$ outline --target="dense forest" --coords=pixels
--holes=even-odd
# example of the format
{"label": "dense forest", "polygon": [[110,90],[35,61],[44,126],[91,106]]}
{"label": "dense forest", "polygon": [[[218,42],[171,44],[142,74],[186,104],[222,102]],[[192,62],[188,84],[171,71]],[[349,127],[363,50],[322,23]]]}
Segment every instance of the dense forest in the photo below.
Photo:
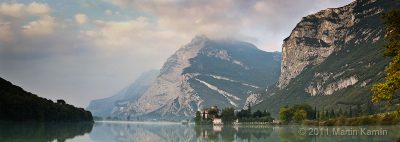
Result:
{"label": "dense forest", "polygon": [[57,102],[54,102],[51,100],[39,97],[36,95],[31,93],[24,90],[20,87],[16,86],[9,82],[1,78],[0,79],[0,120],[7,121],[30,121],[53,122],[70,122],[89,121],[93,121],[93,118],[91,112],[87,111],[82,108],[78,108],[68,104],[63,100],[57,100]]}

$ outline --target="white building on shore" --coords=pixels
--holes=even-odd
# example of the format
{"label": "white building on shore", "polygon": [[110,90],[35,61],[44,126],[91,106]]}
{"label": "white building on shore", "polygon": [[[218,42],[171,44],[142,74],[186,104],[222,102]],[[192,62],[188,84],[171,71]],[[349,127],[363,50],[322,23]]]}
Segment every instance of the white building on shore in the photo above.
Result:
{"label": "white building on shore", "polygon": [[221,118],[214,118],[213,121],[213,125],[223,125],[223,123]]}

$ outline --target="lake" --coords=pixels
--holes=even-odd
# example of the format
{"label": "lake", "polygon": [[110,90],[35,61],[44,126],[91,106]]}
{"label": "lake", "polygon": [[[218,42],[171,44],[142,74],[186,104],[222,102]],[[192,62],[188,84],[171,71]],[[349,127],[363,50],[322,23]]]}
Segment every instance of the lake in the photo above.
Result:
{"label": "lake", "polygon": [[93,124],[87,123],[17,123],[0,123],[0,142],[10,142],[41,141],[80,142],[212,142],[216,141],[221,142],[263,142],[267,141],[278,142],[332,142],[336,141],[347,142],[395,142],[400,140],[400,126],[354,126],[332,127],[317,127],[292,125],[270,126],[249,125],[245,126],[196,126],[192,124],[187,125],[183,125],[179,123],[161,122],[113,122],[97,122]]}

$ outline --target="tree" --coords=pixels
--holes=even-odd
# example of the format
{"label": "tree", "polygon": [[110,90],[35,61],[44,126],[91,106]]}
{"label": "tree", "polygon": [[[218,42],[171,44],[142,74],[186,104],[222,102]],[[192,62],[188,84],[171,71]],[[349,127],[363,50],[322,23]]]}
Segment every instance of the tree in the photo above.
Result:
{"label": "tree", "polygon": [[299,109],[301,110],[296,110],[293,115],[293,120],[296,122],[300,122],[306,119],[307,117],[307,112],[305,110]]}
{"label": "tree", "polygon": [[211,107],[208,111],[208,113],[209,117],[213,117],[214,118],[218,116],[219,112],[219,110],[217,106],[215,106]]}
{"label": "tree", "polygon": [[314,115],[315,113],[313,109],[310,105],[306,104],[302,104],[298,105],[294,105],[292,108],[294,113],[296,110],[300,110],[301,109],[307,112],[307,116],[306,118],[310,120],[315,119],[315,115]]}
{"label": "tree", "polygon": [[326,120],[327,116],[323,107],[322,110],[319,112],[319,116],[320,120]]}
{"label": "tree", "polygon": [[263,113],[259,110],[257,110],[257,111],[253,113],[253,117],[258,117],[258,118],[262,117]]}
{"label": "tree", "polygon": [[282,120],[284,122],[290,122],[292,117],[292,113],[288,106],[284,106],[286,107],[282,107],[280,110],[279,115],[280,120]]}
{"label": "tree", "polygon": [[235,116],[234,115],[234,109],[230,107],[228,108],[226,108],[222,110],[222,120],[224,124],[231,124],[233,121]]}
{"label": "tree", "polygon": [[325,117],[326,119],[330,119],[330,116],[328,110],[326,110],[325,113]]}
{"label": "tree", "polygon": [[[371,88],[374,93],[372,97],[372,102],[376,103],[380,101],[384,101],[387,105],[391,105],[395,99],[399,96],[400,84],[400,19],[400,9],[396,9],[384,14],[383,18],[386,26],[386,33],[385,38],[387,42],[385,45],[386,49],[384,55],[387,57],[392,57],[392,60],[386,69],[386,73],[385,82],[376,84]],[[398,106],[397,110],[400,114],[400,106]]]}
{"label": "tree", "polygon": [[196,123],[200,122],[202,118],[201,113],[200,111],[196,111],[195,122]]}
{"label": "tree", "polygon": [[262,117],[270,117],[271,116],[270,111],[269,113],[266,109],[262,114]]}
{"label": "tree", "polygon": [[333,109],[331,109],[329,116],[329,118],[335,118],[335,113]]}
{"label": "tree", "polygon": [[349,117],[353,117],[353,114],[351,106],[349,106],[348,118]]}
{"label": "tree", "polygon": [[364,113],[362,113],[362,109],[360,105],[357,105],[355,110],[354,111],[355,116],[360,116]]}
{"label": "tree", "polygon": [[313,115],[314,113],[313,120],[316,120],[318,117],[317,113],[317,109],[315,105],[314,108],[314,110]]}
{"label": "tree", "polygon": [[365,112],[367,115],[371,115],[374,114],[373,109],[373,105],[371,101],[368,101],[367,108],[366,106]]}
{"label": "tree", "polygon": [[338,116],[344,116],[344,114],[342,108],[339,108]]}
{"label": "tree", "polygon": [[65,101],[60,99],[61,100],[57,100],[57,103],[60,104],[66,104],[66,102]]}

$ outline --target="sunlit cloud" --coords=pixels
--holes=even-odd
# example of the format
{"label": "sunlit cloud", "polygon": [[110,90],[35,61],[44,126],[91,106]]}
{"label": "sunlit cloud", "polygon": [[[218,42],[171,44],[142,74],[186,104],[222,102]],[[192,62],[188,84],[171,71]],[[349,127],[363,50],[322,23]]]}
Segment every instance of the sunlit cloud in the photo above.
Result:
{"label": "sunlit cloud", "polygon": [[32,15],[39,15],[48,14],[50,11],[50,9],[47,4],[37,3],[38,2],[34,2],[30,3],[30,4],[26,6],[26,12]]}
{"label": "sunlit cloud", "polygon": [[24,6],[23,4],[17,3],[2,3],[0,6],[0,13],[2,16],[17,17],[21,17],[22,15],[23,10]]}
{"label": "sunlit cloud", "polygon": [[76,23],[81,24],[86,24],[86,23],[88,20],[87,16],[85,14],[79,13],[80,14],[76,14],[74,18],[75,18]]}
{"label": "sunlit cloud", "polygon": [[32,37],[30,38],[35,38],[32,36],[40,36],[49,35],[53,34],[57,25],[57,24],[54,17],[50,16],[44,16],[39,19],[38,20],[29,22],[28,24],[23,26],[23,30],[22,31],[25,35],[30,36]]}

